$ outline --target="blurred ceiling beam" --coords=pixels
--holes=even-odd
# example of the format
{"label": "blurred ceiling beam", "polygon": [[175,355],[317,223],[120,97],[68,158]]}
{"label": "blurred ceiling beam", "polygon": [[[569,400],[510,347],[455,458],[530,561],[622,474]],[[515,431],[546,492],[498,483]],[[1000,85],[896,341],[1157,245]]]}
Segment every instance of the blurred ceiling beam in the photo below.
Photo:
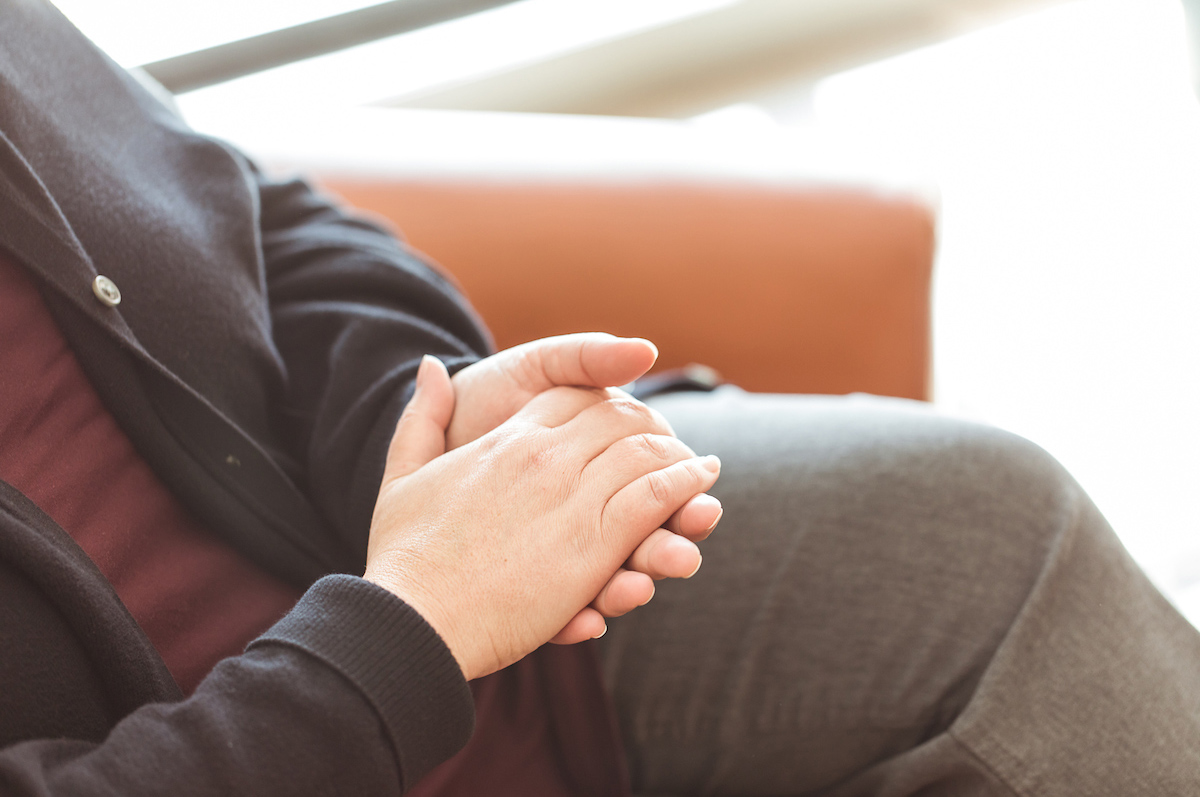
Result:
{"label": "blurred ceiling beam", "polygon": [[379,4],[226,43],[142,65],[141,69],[172,93],[183,93],[295,62],[455,19],[508,4],[515,0],[388,0]]}
{"label": "blurred ceiling beam", "polygon": [[467,80],[381,101],[379,105],[422,108],[659,117],[686,117],[713,110],[770,87],[826,74],[917,47],[1014,14],[1062,0],[744,0],[709,12],[567,53]]}

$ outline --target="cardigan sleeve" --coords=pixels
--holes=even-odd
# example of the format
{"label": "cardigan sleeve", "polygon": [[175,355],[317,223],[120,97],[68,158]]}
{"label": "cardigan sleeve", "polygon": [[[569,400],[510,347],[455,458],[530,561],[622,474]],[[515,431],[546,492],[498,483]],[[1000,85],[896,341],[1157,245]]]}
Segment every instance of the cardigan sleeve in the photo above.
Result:
{"label": "cardigan sleeve", "polygon": [[346,794],[401,795],[425,773],[462,747],[471,734],[473,713],[472,696],[450,652],[420,616],[388,592],[352,576],[331,576],[316,582],[292,612],[250,646],[245,654],[222,661],[189,699],[176,703],[150,703],[127,715],[101,743],[61,739],[31,740],[0,749],[0,794],[33,797],[108,795],[180,795],[246,794],[263,795]]}
{"label": "cardigan sleeve", "polygon": [[386,231],[344,212],[300,180],[272,181],[252,167],[260,198],[261,239],[273,337],[287,372],[286,405],[279,414],[290,449],[306,476],[309,496],[360,560],[365,553],[367,532],[388,445],[401,410],[412,392],[416,369],[423,353],[440,357],[452,373],[490,353],[493,344],[479,318],[452,282]]}

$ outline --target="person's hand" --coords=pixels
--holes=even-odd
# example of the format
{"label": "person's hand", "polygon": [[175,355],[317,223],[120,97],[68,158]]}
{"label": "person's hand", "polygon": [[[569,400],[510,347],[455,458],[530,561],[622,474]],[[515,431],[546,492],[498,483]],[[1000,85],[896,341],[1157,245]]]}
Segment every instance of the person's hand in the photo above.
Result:
{"label": "person's hand", "polygon": [[719,464],[714,458],[699,458],[672,436],[655,434],[652,413],[638,402],[592,390],[561,388],[545,391],[490,433],[445,455],[445,430],[454,406],[453,388],[442,365],[428,357],[418,376],[418,388],[397,426],[373,520],[364,577],[399,595],[431,623],[455,656],[466,677],[475,678],[511,664],[550,639],[599,595],[616,570],[691,497],[704,492],[716,481]]}
{"label": "person's hand", "polygon": [[[696,543],[709,535],[720,519],[723,510],[718,500],[701,493],[687,502],[664,526],[651,533],[635,550],[622,567],[618,568],[594,600],[567,623],[550,641],[556,644],[573,644],[603,635],[607,629],[604,619],[622,616],[649,602],[655,594],[654,581],[666,578],[689,578],[699,570],[703,558]],[[679,531],[681,527],[700,530],[688,536]]]}
{"label": "person's hand", "polygon": [[647,373],[658,357],[657,349],[651,342],[638,338],[620,338],[604,333],[581,333],[539,339],[498,352],[459,371],[452,379],[456,404],[446,435],[446,449],[452,450],[472,441],[491,431],[526,405],[535,396],[553,387],[566,386],[605,388],[627,384]]}
{"label": "person's hand", "polygon": [[[620,338],[604,333],[579,333],[535,340],[494,354],[457,372],[452,379],[455,405],[446,436],[446,450],[452,450],[490,432],[545,390],[558,386],[609,388],[629,383],[647,373],[659,354],[652,342],[638,338]],[[651,536],[597,598],[596,611],[613,618],[646,603],[654,593],[653,580],[670,577],[689,577],[700,565],[701,555],[695,544],[711,534],[723,512],[718,500],[702,493],[689,501],[664,524],[665,530]],[[589,617],[585,625],[568,627],[554,642],[570,643],[586,638],[580,635],[597,628],[597,617]],[[657,414],[658,433],[674,435],[668,423]]]}

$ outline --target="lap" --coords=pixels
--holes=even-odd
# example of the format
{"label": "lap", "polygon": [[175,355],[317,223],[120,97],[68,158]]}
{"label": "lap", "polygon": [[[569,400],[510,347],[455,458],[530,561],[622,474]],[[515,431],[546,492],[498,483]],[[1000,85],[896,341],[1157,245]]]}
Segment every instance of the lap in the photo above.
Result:
{"label": "lap", "polygon": [[[722,457],[722,478],[714,491],[726,509],[720,528],[702,547],[705,565],[691,581],[661,582],[651,604],[612,624],[601,646],[605,672],[616,703],[636,785],[642,792],[806,793],[840,784],[910,750],[934,748],[968,703],[1086,497],[1054,461],[1028,442],[987,427],[944,419],[913,403],[877,399],[765,396],[728,389],[713,393],[664,396],[652,401],[693,449]],[[993,793],[989,775],[965,773],[958,793]]]}

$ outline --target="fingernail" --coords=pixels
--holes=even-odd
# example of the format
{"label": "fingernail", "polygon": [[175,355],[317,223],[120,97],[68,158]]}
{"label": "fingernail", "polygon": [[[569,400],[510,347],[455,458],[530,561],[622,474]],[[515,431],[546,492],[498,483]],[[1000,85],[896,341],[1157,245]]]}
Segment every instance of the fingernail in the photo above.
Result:
{"label": "fingernail", "polygon": [[429,370],[433,366],[432,362],[435,358],[431,355],[425,354],[421,359],[416,376],[416,388],[419,390],[427,379]]}
{"label": "fingernail", "polygon": [[656,588],[652,586],[652,591],[650,595],[640,606],[643,606],[649,603],[653,599],[656,589]]}
{"label": "fingernail", "polygon": [[723,516],[723,507],[718,509],[718,513],[710,525],[705,531],[710,532],[714,530]]}
{"label": "fingernail", "polygon": [[654,353],[655,359],[657,360],[659,353],[656,345],[651,341],[644,338],[633,338],[633,339],[647,344],[651,348]]}
{"label": "fingernail", "polygon": [[721,466],[721,461],[716,455],[709,455],[704,457],[702,461],[703,467],[713,473],[719,473]]}
{"label": "fingernail", "polygon": [[598,639],[604,636],[608,629],[606,624],[599,634],[597,634],[592,638]]}
{"label": "fingernail", "polygon": [[697,565],[695,569],[689,574],[685,578],[689,579],[695,575],[701,567],[703,559],[701,555]]}

